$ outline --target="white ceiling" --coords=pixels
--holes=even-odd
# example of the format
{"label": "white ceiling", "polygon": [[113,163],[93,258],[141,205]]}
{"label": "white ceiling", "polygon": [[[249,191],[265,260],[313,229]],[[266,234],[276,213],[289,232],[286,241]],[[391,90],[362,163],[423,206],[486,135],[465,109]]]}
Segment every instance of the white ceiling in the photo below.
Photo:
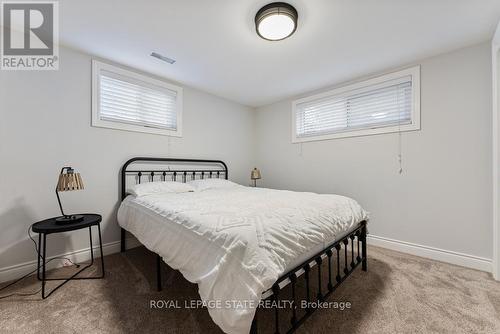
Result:
{"label": "white ceiling", "polygon": [[[295,34],[287,40],[276,42],[263,41],[255,34],[253,19],[257,10],[271,0],[65,0],[60,2],[60,37],[63,44],[209,92],[249,106],[261,106],[298,94],[346,81],[357,77],[407,64],[422,58],[449,51],[490,39],[500,18],[500,0],[288,0],[299,12],[299,25]],[[152,50],[177,60],[173,66],[149,56]]]}

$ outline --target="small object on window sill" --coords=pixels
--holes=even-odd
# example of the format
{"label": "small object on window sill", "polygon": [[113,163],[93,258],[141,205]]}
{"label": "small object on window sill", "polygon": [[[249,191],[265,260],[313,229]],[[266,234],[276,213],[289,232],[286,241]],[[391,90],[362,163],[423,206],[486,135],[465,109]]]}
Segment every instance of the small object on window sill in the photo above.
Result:
{"label": "small object on window sill", "polygon": [[258,168],[254,168],[251,172],[251,179],[253,182],[253,187],[256,187],[257,185],[257,180],[260,179],[261,179],[261,173],[259,169]]}

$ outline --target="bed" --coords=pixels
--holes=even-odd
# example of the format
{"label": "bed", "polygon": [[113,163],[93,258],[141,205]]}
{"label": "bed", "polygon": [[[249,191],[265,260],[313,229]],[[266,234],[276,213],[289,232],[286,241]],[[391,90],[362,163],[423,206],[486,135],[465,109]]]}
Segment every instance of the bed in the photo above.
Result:
{"label": "bed", "polygon": [[[302,279],[306,289],[305,299],[309,302],[324,300],[361,264],[363,270],[367,271],[366,238],[367,213],[353,199],[336,195],[325,195],[239,186],[228,181],[228,169],[224,162],[216,160],[153,158],[137,157],[126,162],[121,170],[122,201],[118,213],[118,221],[122,229],[122,251],[125,251],[125,231],[129,231],[147,248],[157,254],[157,290],[161,290],[161,260],[181,272],[188,281],[198,284],[201,300],[212,306],[207,308],[214,322],[226,333],[257,333],[256,311],[262,300],[279,301],[281,289],[290,286],[293,305],[288,327],[282,331],[293,333],[310,315],[315,308],[307,308],[303,314],[297,311],[298,299],[296,287]],[[128,195],[130,185],[153,181],[173,181],[201,185],[197,190],[178,193],[152,193],[145,196]],[[274,315],[275,332],[279,333],[283,328],[280,318],[280,308],[275,306]],[[312,291],[313,267],[316,274],[316,291]],[[321,270],[328,271],[326,283]]]}

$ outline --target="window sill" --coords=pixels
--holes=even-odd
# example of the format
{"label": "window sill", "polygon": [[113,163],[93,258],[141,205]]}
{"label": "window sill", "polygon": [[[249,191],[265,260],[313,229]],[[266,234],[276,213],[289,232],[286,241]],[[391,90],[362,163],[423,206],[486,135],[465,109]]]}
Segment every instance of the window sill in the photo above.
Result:
{"label": "window sill", "polygon": [[314,141],[319,141],[353,137],[366,136],[377,135],[381,134],[402,132],[415,131],[420,130],[420,125],[414,124],[407,124],[409,125],[395,126],[384,127],[378,128],[357,130],[341,132],[333,134],[305,137],[296,137],[295,134],[292,138],[292,143],[300,143]]}
{"label": "window sill", "polygon": [[182,137],[182,132],[179,130],[172,130],[156,128],[137,125],[126,124],[124,123],[114,122],[99,120],[92,120],[92,126],[95,127],[112,129],[125,131],[145,133],[167,136],[176,137]]}

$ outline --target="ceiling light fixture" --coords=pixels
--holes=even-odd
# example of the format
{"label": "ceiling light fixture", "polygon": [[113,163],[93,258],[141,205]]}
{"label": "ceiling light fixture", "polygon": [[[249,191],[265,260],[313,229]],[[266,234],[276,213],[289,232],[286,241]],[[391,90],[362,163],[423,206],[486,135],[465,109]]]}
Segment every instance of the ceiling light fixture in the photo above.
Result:
{"label": "ceiling light fixture", "polygon": [[177,61],[173,59],[162,55],[155,52],[152,52],[150,56],[151,56],[166,62],[170,64],[173,64]]}
{"label": "ceiling light fixture", "polygon": [[257,13],[255,17],[256,32],[261,38],[272,41],[277,41],[282,40],[290,36],[295,32],[297,25],[298,14],[296,9],[288,3],[280,2],[274,2],[262,7]]}

